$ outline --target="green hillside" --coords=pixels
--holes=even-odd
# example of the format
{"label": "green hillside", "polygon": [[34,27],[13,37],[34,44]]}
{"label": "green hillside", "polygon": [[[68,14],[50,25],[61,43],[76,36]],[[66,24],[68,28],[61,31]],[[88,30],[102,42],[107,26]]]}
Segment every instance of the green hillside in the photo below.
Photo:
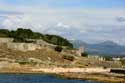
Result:
{"label": "green hillside", "polygon": [[73,47],[72,43],[71,43],[66,39],[60,36],[56,35],[45,34],[45,35],[41,33],[37,32],[33,32],[32,30],[28,29],[19,28],[16,30],[10,30],[12,31],[5,29],[0,29],[0,37],[5,37],[14,38],[14,42],[24,42],[28,43],[33,41],[27,41],[27,39],[42,39],[47,42],[53,44],[62,46],[66,46],[72,48]]}

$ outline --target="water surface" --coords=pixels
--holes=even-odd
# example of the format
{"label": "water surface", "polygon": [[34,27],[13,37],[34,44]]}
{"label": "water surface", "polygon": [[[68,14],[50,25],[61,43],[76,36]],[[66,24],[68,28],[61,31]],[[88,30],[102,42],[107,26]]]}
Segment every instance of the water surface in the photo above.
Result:
{"label": "water surface", "polygon": [[53,75],[48,75],[42,74],[44,75],[40,74],[0,74],[0,83],[102,83],[100,82],[95,82],[89,81],[75,80],[71,80],[59,78]]}

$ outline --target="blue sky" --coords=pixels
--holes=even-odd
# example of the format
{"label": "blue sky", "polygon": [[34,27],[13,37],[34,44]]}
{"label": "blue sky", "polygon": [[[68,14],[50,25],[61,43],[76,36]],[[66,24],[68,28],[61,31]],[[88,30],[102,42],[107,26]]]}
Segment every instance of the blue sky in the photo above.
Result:
{"label": "blue sky", "polygon": [[44,33],[48,33],[61,35],[69,39],[75,39],[82,40],[89,43],[95,43],[102,42],[108,40],[110,40],[118,43],[122,45],[125,45],[125,37],[124,39],[125,33],[125,0],[0,0],[0,28],[15,29],[19,27],[30,28],[35,31],[38,31]]}
{"label": "blue sky", "polygon": [[8,4],[15,5],[35,5],[33,4],[37,5],[41,5],[45,4],[51,7],[57,7],[55,8],[64,7],[79,7],[94,8],[114,8],[112,7],[119,8],[125,8],[125,0],[2,0],[2,2],[4,2]]}

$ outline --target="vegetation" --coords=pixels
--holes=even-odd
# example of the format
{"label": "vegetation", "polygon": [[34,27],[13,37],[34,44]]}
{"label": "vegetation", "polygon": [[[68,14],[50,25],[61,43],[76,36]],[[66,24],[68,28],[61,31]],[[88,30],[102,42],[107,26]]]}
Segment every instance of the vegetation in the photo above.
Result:
{"label": "vegetation", "polygon": [[19,43],[23,42],[28,43],[33,43],[35,41],[30,41],[23,38],[14,38],[13,42],[21,42]]}
{"label": "vegetation", "polygon": [[68,55],[63,55],[63,59],[70,60],[70,61],[74,61],[75,57],[74,59],[74,56]]}
{"label": "vegetation", "polygon": [[29,64],[32,65],[36,65],[37,63],[38,62],[34,62],[24,61],[20,61],[16,63],[19,63],[21,65],[25,65]]}
{"label": "vegetation", "polygon": [[10,32],[8,31],[10,30],[4,29],[0,29],[0,37],[8,37]]}
{"label": "vegetation", "polygon": [[113,61],[112,57],[108,56],[104,56],[105,60],[108,61]]}
{"label": "vegetation", "polygon": [[9,37],[18,38],[31,39],[40,39],[43,35],[39,33],[35,32],[31,31],[33,30],[27,29],[18,28],[16,31],[10,31]]}
{"label": "vegetation", "polygon": [[32,30],[28,29],[18,28],[18,29],[14,31],[15,30],[10,31],[6,29],[0,29],[0,37],[5,37],[14,38],[14,42],[24,42],[29,43],[34,41],[28,41],[28,39],[42,39],[47,42],[53,44],[62,46],[66,46],[72,48],[73,46],[68,40],[60,36],[54,35],[50,35],[48,34],[44,35],[38,32],[33,32]]}
{"label": "vegetation", "polygon": [[17,63],[21,64],[19,65],[25,65],[30,63],[26,61],[21,61]]}
{"label": "vegetation", "polygon": [[124,64],[125,66],[125,60],[120,60],[123,66]]}
{"label": "vegetation", "polygon": [[61,52],[63,48],[60,46],[56,46],[55,49],[55,51]]}
{"label": "vegetation", "polygon": [[67,46],[72,48],[73,46],[68,40],[63,38],[60,36],[54,35],[50,35],[48,34],[44,36],[44,40],[50,43],[57,45],[63,46]]}
{"label": "vegetation", "polygon": [[88,53],[84,52],[80,54],[82,55],[80,56],[87,57],[88,55]]}

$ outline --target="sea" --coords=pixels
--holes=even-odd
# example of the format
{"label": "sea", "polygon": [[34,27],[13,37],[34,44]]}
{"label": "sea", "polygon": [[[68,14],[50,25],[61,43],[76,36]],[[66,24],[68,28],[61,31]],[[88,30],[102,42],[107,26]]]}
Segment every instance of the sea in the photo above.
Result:
{"label": "sea", "polygon": [[58,77],[54,75],[42,74],[0,74],[0,83],[103,83],[101,82],[87,81],[82,80],[70,79],[66,79]]}

